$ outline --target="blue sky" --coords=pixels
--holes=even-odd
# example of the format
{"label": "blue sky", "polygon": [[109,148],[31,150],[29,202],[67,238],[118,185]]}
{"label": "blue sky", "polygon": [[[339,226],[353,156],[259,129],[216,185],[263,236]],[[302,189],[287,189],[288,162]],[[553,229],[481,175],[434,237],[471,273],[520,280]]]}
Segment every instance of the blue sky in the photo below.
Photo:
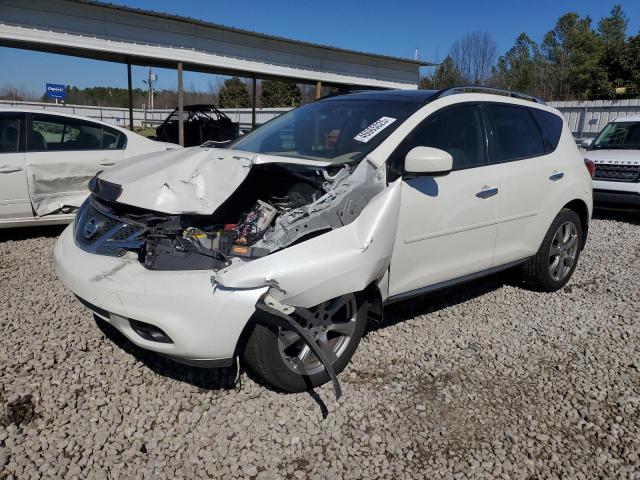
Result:
{"label": "blue sky", "polygon": [[[219,0],[215,1],[181,0],[110,0],[114,3],[181,15],[254,31],[357,50],[411,58],[417,46],[422,60],[439,61],[445,57],[452,42],[469,32],[481,30],[489,32],[497,42],[499,55],[509,49],[519,33],[525,32],[538,42],[553,26],[560,15],[572,11],[591,16],[595,25],[600,17],[608,15],[614,4],[621,4],[629,20],[629,35],[640,33],[640,0],[484,0],[455,0],[451,1],[415,0],[394,2],[375,0],[365,2],[326,0],[319,2],[293,1]],[[5,67],[0,74],[0,85],[11,83],[38,94],[43,92],[45,82],[70,84],[82,87],[100,85],[125,87],[126,83],[126,67],[122,65],[0,47],[0,60]],[[217,82],[215,76],[186,72],[185,87],[207,90],[209,81]],[[175,71],[158,69],[158,88],[175,88],[177,82]],[[142,87],[146,72],[145,68],[133,68],[134,85]]]}

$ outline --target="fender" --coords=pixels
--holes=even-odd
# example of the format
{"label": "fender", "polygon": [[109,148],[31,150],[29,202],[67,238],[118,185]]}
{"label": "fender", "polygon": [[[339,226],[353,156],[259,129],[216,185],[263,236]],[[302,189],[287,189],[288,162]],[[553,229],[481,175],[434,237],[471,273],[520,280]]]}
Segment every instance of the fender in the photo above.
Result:
{"label": "fender", "polygon": [[322,302],[344,294],[363,290],[372,282],[381,278],[388,269],[395,241],[400,203],[401,180],[398,179],[373,198],[354,222],[280,251],[266,257],[239,265],[232,265],[216,273],[213,277],[213,281],[225,287],[244,289],[271,286],[270,294],[279,301],[293,306],[309,308]]}

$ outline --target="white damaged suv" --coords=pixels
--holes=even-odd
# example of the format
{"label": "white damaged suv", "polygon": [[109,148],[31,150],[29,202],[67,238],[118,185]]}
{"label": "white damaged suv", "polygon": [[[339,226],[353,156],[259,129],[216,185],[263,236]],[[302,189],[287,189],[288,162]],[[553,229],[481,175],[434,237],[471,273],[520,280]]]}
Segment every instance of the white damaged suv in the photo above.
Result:
{"label": "white damaged suv", "polygon": [[92,194],[55,246],[57,276],[94,314],[113,325],[137,345],[191,365],[224,366],[241,356],[252,371],[270,385],[284,391],[299,391],[333,380],[353,356],[369,319],[382,316],[383,305],[511,267],[520,267],[529,286],[552,292],[562,287],[572,275],[585,242],[592,209],[591,176],[560,113],[531,97],[483,88],[460,87],[441,91],[367,91],[325,98],[278,117],[224,149],[204,146],[152,154],[97,176],[91,183]]}

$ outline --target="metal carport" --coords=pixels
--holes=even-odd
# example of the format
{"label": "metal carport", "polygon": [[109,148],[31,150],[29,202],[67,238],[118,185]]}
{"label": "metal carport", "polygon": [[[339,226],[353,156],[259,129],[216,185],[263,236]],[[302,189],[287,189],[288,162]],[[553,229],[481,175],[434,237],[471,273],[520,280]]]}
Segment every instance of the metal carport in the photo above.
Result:
{"label": "metal carport", "polygon": [[179,98],[182,98],[182,70],[228,75],[236,75],[253,78],[254,88],[256,79],[278,78],[294,80],[303,83],[316,83],[318,92],[321,85],[373,88],[417,89],[420,66],[433,65],[427,62],[360,52],[304,42],[233,28],[189,18],[86,0],[0,0],[0,45],[128,64],[129,89],[131,89],[131,64],[178,69]]}

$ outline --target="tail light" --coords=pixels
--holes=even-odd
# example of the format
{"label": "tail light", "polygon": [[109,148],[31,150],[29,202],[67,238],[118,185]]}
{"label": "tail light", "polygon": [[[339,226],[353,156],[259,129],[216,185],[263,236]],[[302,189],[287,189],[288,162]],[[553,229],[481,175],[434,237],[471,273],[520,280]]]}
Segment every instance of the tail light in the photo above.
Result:
{"label": "tail light", "polygon": [[587,169],[592,179],[594,178],[595,172],[596,167],[594,162],[591,160],[587,158],[584,159],[585,166]]}

